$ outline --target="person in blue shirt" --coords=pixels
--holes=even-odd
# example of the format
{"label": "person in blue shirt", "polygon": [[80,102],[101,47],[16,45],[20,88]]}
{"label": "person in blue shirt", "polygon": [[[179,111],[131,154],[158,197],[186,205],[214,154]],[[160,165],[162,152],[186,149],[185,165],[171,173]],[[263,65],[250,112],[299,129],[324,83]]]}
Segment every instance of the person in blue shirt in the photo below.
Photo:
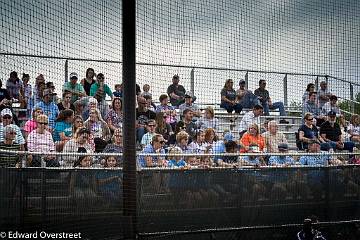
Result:
{"label": "person in blue shirt", "polygon": [[56,149],[61,152],[66,142],[70,140],[72,136],[72,124],[74,116],[74,114],[73,110],[69,109],[64,109],[66,110],[61,111],[57,119],[56,118],[55,127],[53,133],[53,137],[54,141],[56,144]]}
{"label": "person in blue shirt", "polygon": [[146,154],[153,154],[157,153],[160,154],[165,154],[165,151],[163,147],[165,143],[165,140],[162,135],[158,134],[156,134],[152,139],[152,143],[145,146],[142,152],[145,156],[141,156],[139,157],[139,161],[138,163],[140,168],[148,167],[164,166],[165,162],[164,156],[146,156]]}
{"label": "person in blue shirt", "polygon": [[[320,144],[316,141],[312,141],[308,146],[308,153],[316,153],[319,155],[312,155],[314,156],[309,155],[305,156],[301,156],[299,161],[301,165],[308,165],[312,166],[316,165],[325,166],[327,165],[330,159],[330,155],[328,153],[320,151]],[[319,153],[322,153],[320,156]]]}
{"label": "person in blue shirt", "polygon": [[[294,165],[295,163],[294,159],[290,156],[271,156],[269,159],[268,165],[273,166],[285,166]],[[279,154],[280,153],[284,153],[284,154],[288,152],[288,144],[284,143],[282,143],[278,145]]]}
{"label": "person in blue shirt", "polygon": [[51,132],[54,128],[55,124],[55,120],[57,117],[59,113],[59,110],[57,105],[53,102],[52,103],[53,94],[51,90],[50,89],[46,89],[44,90],[43,91],[43,96],[42,101],[38,102],[34,107],[35,108],[41,108],[44,114],[48,116],[49,122],[49,129]]}
{"label": "person in blue shirt", "polygon": [[232,141],[233,139],[233,134],[232,136],[231,132],[226,131],[225,133],[224,131],[223,141],[220,141],[222,140],[216,142],[213,147],[213,151],[215,155],[214,158],[214,162],[217,163],[221,158],[221,156],[215,154],[221,154],[226,152],[226,150],[225,146],[226,142]]}
{"label": "person in blue shirt", "polygon": [[184,157],[180,156],[172,156],[172,154],[181,154],[183,153],[181,149],[179,147],[175,146],[169,150],[169,159],[167,162],[167,167],[172,168],[183,168],[187,166],[187,164],[185,160],[184,161]]}
{"label": "person in blue shirt", "polygon": [[[265,161],[263,156],[243,156],[241,160],[242,165],[255,166],[261,166],[266,165]],[[260,151],[258,145],[254,143],[251,143],[249,146],[249,150],[246,152],[251,153],[260,153]]]}

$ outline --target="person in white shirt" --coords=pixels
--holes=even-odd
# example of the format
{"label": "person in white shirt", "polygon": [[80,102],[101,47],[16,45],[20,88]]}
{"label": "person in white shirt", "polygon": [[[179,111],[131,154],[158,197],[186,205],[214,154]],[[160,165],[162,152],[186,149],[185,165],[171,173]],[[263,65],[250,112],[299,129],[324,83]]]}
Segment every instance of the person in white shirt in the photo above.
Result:
{"label": "person in white shirt", "polygon": [[255,123],[259,125],[260,123],[260,117],[263,113],[263,107],[260,105],[255,105],[253,108],[253,110],[246,113],[243,117],[239,125],[239,132],[241,137],[248,129],[250,125]]}

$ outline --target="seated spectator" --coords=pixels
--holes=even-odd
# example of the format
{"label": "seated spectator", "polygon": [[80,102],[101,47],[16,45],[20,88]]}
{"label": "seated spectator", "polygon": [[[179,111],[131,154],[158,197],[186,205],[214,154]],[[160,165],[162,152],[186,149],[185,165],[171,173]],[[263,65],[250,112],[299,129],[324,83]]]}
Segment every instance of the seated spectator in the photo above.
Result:
{"label": "seated spectator", "polygon": [[[93,158],[92,156],[88,156],[84,155],[83,156],[79,156],[77,160],[75,162],[73,167],[86,168],[90,168],[92,164],[93,160]],[[80,147],[77,152],[80,153],[87,153],[87,150],[81,147]]]}
{"label": "seated spectator", "polygon": [[350,135],[350,140],[354,142],[359,143],[360,141],[360,115],[356,114],[353,114],[350,119],[350,123],[347,130]]}
{"label": "seated spectator", "polygon": [[7,89],[2,88],[2,82],[0,79],[0,110],[2,110],[2,109],[11,107],[12,102],[11,99],[10,95]]}
{"label": "seated spectator", "polygon": [[143,92],[139,95],[143,97],[150,96],[148,97],[152,98],[152,94],[150,92],[150,85],[148,84],[144,84],[143,87]]}
{"label": "seated spectator", "polygon": [[[295,164],[295,160],[290,156],[287,156],[284,155],[280,156],[271,156],[269,159],[269,161],[268,165],[273,166],[288,166],[293,165]],[[281,143],[277,145],[278,148],[276,152],[282,153],[284,154],[288,153],[288,144],[286,143]]]}
{"label": "seated spectator", "polygon": [[267,131],[261,135],[265,138],[265,143],[267,151],[267,152],[274,153],[278,152],[278,145],[281,144],[287,144],[288,142],[284,134],[283,133],[278,131],[278,125],[276,121],[274,120],[268,122],[268,131]]}
{"label": "seated spectator", "polygon": [[[188,154],[192,153],[192,151],[189,147],[189,135],[188,133],[184,131],[180,131],[176,136],[176,146],[180,148],[184,154]],[[192,165],[195,161],[196,163],[196,158],[195,156],[193,157],[186,157],[184,158],[185,160],[188,164],[188,166]]]}
{"label": "seated spectator", "polygon": [[299,128],[298,133],[299,142],[298,146],[299,150],[308,149],[308,144],[314,141],[318,142],[321,146],[322,151],[323,150],[328,150],[329,148],[329,144],[325,142],[323,138],[319,135],[318,130],[318,129],[315,125],[315,120],[312,114],[312,113],[309,112],[304,115],[303,121],[304,119],[304,124]]}
{"label": "seated spectator", "polygon": [[182,122],[184,126],[186,131],[189,135],[191,140],[194,139],[195,135],[195,130],[197,130],[197,124],[193,122],[193,114],[192,110],[188,109],[185,109],[184,111],[184,115],[182,120],[178,122],[181,124]]}
{"label": "seated spectator", "polygon": [[83,97],[79,100],[74,103],[75,109],[76,109],[75,114],[77,115],[81,115],[83,119],[88,119],[89,117],[89,111],[92,109],[98,109],[99,111],[98,104],[98,103],[96,99],[90,96],[91,97]]}
{"label": "seated spectator", "polygon": [[245,87],[246,83],[246,81],[242,79],[242,80],[239,81],[239,88],[236,92],[237,101],[243,108],[247,108],[252,109],[255,105],[259,105],[260,103],[258,97]]}
{"label": "seated spectator", "polygon": [[55,127],[53,133],[53,138],[55,142],[57,151],[60,152],[62,151],[65,144],[68,141],[72,138],[72,128],[74,116],[74,112],[70,109],[66,109],[66,110],[61,111],[57,119],[56,118]]}
{"label": "seated spectator", "polygon": [[59,113],[59,110],[57,106],[54,102],[51,101],[52,97],[52,94],[50,90],[49,89],[45,89],[43,92],[43,97],[42,101],[41,101],[34,106],[34,108],[41,108],[44,114],[48,116],[49,118],[49,131],[50,129],[51,133],[55,126],[55,121]]}
{"label": "seated spectator", "polygon": [[122,88],[122,84],[115,84],[114,89],[115,87],[115,91],[113,92],[113,96],[118,98],[122,98],[123,97]]}
{"label": "seated spectator", "polygon": [[146,107],[147,103],[145,99],[142,97],[138,97],[138,107],[136,110],[136,115],[137,141],[140,143],[144,134],[145,134],[145,129],[146,123],[150,120],[155,120],[156,116],[156,113],[152,111],[151,111]]}
{"label": "seated spectator", "polygon": [[90,96],[90,91],[91,87],[95,82],[96,84],[96,76],[95,72],[93,68],[88,68],[86,71],[86,76],[85,78],[81,80],[81,85],[82,85],[85,92],[87,96]]}
{"label": "seated spectator", "polygon": [[354,155],[349,161],[350,164],[358,164],[359,166],[360,162],[360,153],[359,149],[355,148],[354,153]]}
{"label": "seated spectator", "polygon": [[43,91],[46,89],[45,80],[42,74],[40,74],[36,79],[36,83],[34,87],[33,88],[33,93],[31,98],[29,102],[27,107],[28,111],[31,111],[34,107],[36,105],[43,100]]}
{"label": "seated spectator", "polygon": [[73,103],[71,103],[71,100],[72,96],[71,92],[65,91],[64,91],[62,95],[62,99],[61,102],[57,104],[59,111],[65,110],[66,109],[70,109],[75,112],[75,107]]}
{"label": "seated spectator", "polygon": [[[257,156],[251,155],[253,156],[243,156],[240,161],[241,165],[250,166],[265,166],[266,164],[266,163],[263,156]],[[256,143],[251,143],[248,148],[247,153],[261,153],[261,151]]]}
{"label": "seated spectator", "polygon": [[316,153],[320,155],[312,155],[301,156],[299,160],[300,164],[303,165],[311,165],[311,166],[315,165],[326,166],[328,163],[330,159],[330,155],[326,152],[324,152],[321,155],[318,153],[321,153],[320,148],[320,144],[316,141],[311,141],[308,145],[308,153]]}
{"label": "seated spectator", "polygon": [[214,109],[210,106],[205,109],[204,116],[200,118],[197,122],[198,128],[205,129],[211,128],[215,130],[217,130],[218,129],[219,121],[214,115]]}
{"label": "seated spectator", "polygon": [[185,102],[179,106],[179,109],[180,115],[183,115],[183,113],[185,109],[189,109],[192,110],[194,116],[194,120],[198,120],[199,117],[201,117],[201,113],[200,109],[197,104],[193,103],[194,96],[193,96],[192,92],[188,91],[185,94],[184,99],[185,97]]}
{"label": "seated spectator", "polygon": [[45,154],[43,155],[32,155],[30,167],[40,167],[42,166],[41,162],[43,161],[46,163],[46,167],[59,167],[60,165],[55,155],[51,155],[50,153],[55,152],[55,145],[53,141],[51,133],[47,129],[48,121],[48,117],[43,114],[37,116],[37,128],[29,134],[27,141],[27,147],[29,152],[40,152]]}
{"label": "seated spectator", "polygon": [[30,115],[31,109],[28,108],[28,105],[31,100],[32,96],[32,87],[29,83],[30,78],[29,74],[23,73],[22,80],[23,83],[22,94],[21,94],[24,98],[24,106],[19,106],[22,108],[26,108],[28,110],[27,115],[28,116]]}
{"label": "seated spectator", "polygon": [[205,146],[205,134],[203,130],[199,129],[194,132],[196,132],[194,140],[188,145],[189,150],[195,154],[198,153],[207,153],[209,152],[209,148]]}
{"label": "seated spectator", "polygon": [[[123,151],[123,139],[122,130],[119,128],[118,128],[114,130],[114,133],[112,137],[112,143],[106,145],[105,149],[102,151],[105,153],[122,153]],[[117,166],[123,167],[122,166],[122,156],[116,156],[117,162]]]}
{"label": "seated spectator", "polygon": [[340,109],[337,104],[337,97],[335,95],[331,95],[329,98],[329,101],[324,104],[321,110],[321,114],[322,116],[326,116],[328,112],[333,111],[336,113],[336,114],[338,118],[341,114]]}
{"label": "seated spectator", "polygon": [[171,135],[175,134],[174,133],[170,124],[166,122],[166,115],[164,112],[160,112],[156,114],[156,118],[155,120],[156,124],[155,133],[162,135],[164,138],[164,139],[168,141]]}
{"label": "seated spectator", "polygon": [[[232,154],[237,153],[239,152],[239,148],[235,141],[230,141],[232,140],[225,142],[225,154]],[[224,166],[224,164],[222,162],[229,164],[233,164],[238,162],[239,158],[239,156],[221,156],[221,161],[218,160],[217,163],[220,166]]]}
{"label": "seated spectator", "polygon": [[52,100],[50,101],[52,101],[56,104],[58,104],[59,103],[61,99],[58,98],[56,93],[55,90],[55,86],[53,82],[47,82],[46,85],[46,89],[49,89],[50,90],[52,95]]}
{"label": "seated spectator", "polygon": [[168,168],[182,168],[187,167],[187,165],[186,161],[185,161],[183,156],[176,156],[182,154],[182,150],[178,147],[176,146],[169,148],[168,157],[169,159],[166,164]]}
{"label": "seated spectator", "polygon": [[213,152],[213,147],[218,140],[218,138],[216,134],[214,129],[212,128],[207,128],[205,131],[205,144],[206,146],[210,146],[210,150],[208,151]]}
{"label": "seated spectator", "polygon": [[[16,130],[14,127],[16,125],[8,125],[3,128],[2,136],[2,140],[0,142],[0,148],[1,150],[10,151],[19,151],[20,149],[20,145],[16,143],[15,144]],[[18,154],[14,153],[4,153],[0,152],[0,167],[20,167],[21,165],[20,159]]]}
{"label": "seated spectator", "polygon": [[0,124],[0,142],[2,142],[4,141],[3,134],[4,128],[9,125],[10,125],[15,129],[16,135],[14,140],[14,144],[15,143],[20,145],[20,150],[24,150],[25,139],[24,138],[19,127],[17,125],[13,124],[13,115],[10,109],[6,108],[2,110],[0,114],[2,119],[2,121]]}
{"label": "seated spectator", "polygon": [[113,94],[110,88],[106,83],[105,85],[105,78],[104,74],[100,73],[98,74],[97,75],[97,82],[93,84],[92,85],[90,89],[90,96],[93,96],[98,102],[98,107],[101,113],[102,117],[105,117],[108,111],[108,106],[106,102],[106,95],[107,95],[113,99]]}
{"label": "seated spectator", "polygon": [[[259,99],[262,106],[263,106],[265,115],[269,115],[269,109],[279,109],[280,115],[281,116],[286,116],[286,113],[284,108],[284,104],[281,102],[275,102],[273,103],[270,97],[268,90],[265,89],[266,85],[266,81],[262,79],[259,82],[259,88],[254,91],[254,93]],[[281,122],[280,123],[286,124],[290,123],[284,119],[283,119],[279,121]]]}
{"label": "seated spectator", "polygon": [[[152,143],[145,146],[142,152],[142,154],[155,154],[153,153],[165,154],[165,150],[163,148],[165,142],[164,138],[160,135],[159,134],[155,134],[152,139]],[[164,156],[141,156],[139,159],[139,166],[143,168],[144,167],[148,167],[165,166],[166,162]]]}
{"label": "seated spectator", "polygon": [[221,91],[221,102],[220,107],[226,109],[226,111],[229,113],[233,113],[231,112],[235,111],[235,113],[240,113],[242,109],[243,108],[241,104],[236,101],[236,92],[233,88],[233,80],[231,79],[227,79],[223,88]]}
{"label": "seated spectator", "polygon": [[6,88],[8,92],[11,99],[14,99],[19,100],[24,96],[21,96],[21,91],[23,91],[23,83],[19,78],[17,72],[14,71],[10,73],[10,77],[7,81],[6,84]]}
{"label": "seated spectator", "polygon": [[85,90],[84,90],[83,86],[79,83],[77,83],[78,78],[78,74],[74,72],[72,72],[69,76],[70,80],[69,82],[65,82],[63,86],[63,92],[68,91],[66,92],[71,92],[72,96],[71,101],[71,103],[73,103],[78,100],[82,97],[86,96]]}
{"label": "seated spectator", "polygon": [[252,111],[245,113],[239,125],[239,129],[240,137],[247,131],[250,125],[255,123],[260,125],[260,117],[263,113],[263,107],[260,105],[255,105]]}
{"label": "seated spectator", "polygon": [[[95,151],[95,147],[90,143],[90,132],[87,128],[83,127],[79,127],[71,139],[65,143],[63,151],[65,153],[73,153],[78,152],[79,147],[80,148],[84,148],[85,149],[87,153],[92,153]],[[74,164],[78,157],[71,154],[68,154],[63,157],[62,161],[62,165],[66,167],[72,167]]]}
{"label": "seated spectator", "polygon": [[146,100],[147,104],[146,107],[150,110],[154,112],[156,111],[156,105],[153,103],[152,98],[150,95],[145,95],[142,97]]}
{"label": "seated spectator", "polygon": [[166,123],[170,124],[173,128],[175,126],[176,122],[176,115],[177,115],[175,110],[174,107],[168,105],[168,97],[166,94],[162,94],[159,98],[160,103],[161,104],[156,107],[156,113],[163,112],[166,117]]}
{"label": "seated spectator", "polygon": [[309,94],[313,92],[317,93],[316,92],[316,89],[315,84],[311,83],[310,82],[307,86],[307,87],[302,97],[302,105],[304,106],[306,102],[307,102],[309,98]]}
{"label": "seated spectator", "polygon": [[344,141],[342,133],[340,127],[338,123],[336,123],[336,112],[332,111],[331,110],[328,114],[328,120],[323,123],[320,127],[320,134],[324,141],[330,144],[330,145],[334,150],[338,149],[339,150],[347,150],[350,152],[352,152],[355,145],[354,142],[348,141]]}
{"label": "seated spectator", "polygon": [[181,105],[185,100],[184,98],[186,90],[185,89],[182,85],[179,84],[179,77],[178,75],[174,75],[172,79],[173,84],[170,85],[167,90],[167,93],[170,98],[170,102],[172,106],[177,107]]}
{"label": "seated spectator", "polygon": [[123,119],[122,102],[121,98],[115,97],[112,102],[112,108],[108,113],[106,117],[106,121],[109,127],[112,132],[116,129],[118,128],[122,128],[123,123]]}
{"label": "seated spectator", "polygon": [[26,140],[28,136],[33,130],[34,130],[38,127],[37,126],[36,120],[37,116],[43,114],[43,112],[41,108],[34,108],[32,114],[32,119],[30,119],[25,123],[24,128],[24,136]]}
{"label": "seated spectator", "polygon": [[319,126],[325,121],[326,117],[322,116],[321,115],[321,110],[318,106],[317,102],[316,101],[316,92],[313,92],[309,93],[309,99],[308,99],[303,107],[303,115],[306,113],[311,113],[316,120],[316,125]]}
{"label": "seated spectator", "polygon": [[240,140],[241,147],[240,152],[243,153],[248,152],[250,145],[254,143],[259,147],[260,152],[264,152],[265,148],[265,139],[260,135],[259,128],[257,124],[253,124],[249,126],[248,132],[244,133]]}
{"label": "seated spectator", "polygon": [[144,146],[145,146],[151,143],[152,140],[155,135],[156,124],[155,120],[149,120],[146,124],[146,129],[147,133],[143,135],[141,142],[141,145]]}
{"label": "seated spectator", "polygon": [[320,84],[320,89],[318,91],[318,100],[319,108],[321,109],[324,105],[324,104],[328,102],[331,95],[332,95],[328,89],[327,86],[327,82],[325,81],[321,81]]}
{"label": "seated spectator", "polygon": [[110,130],[107,124],[102,118],[100,113],[98,109],[91,109],[89,118],[85,121],[84,125],[90,132],[94,137],[95,147],[95,152],[102,152],[105,147],[110,139],[111,135]]}
{"label": "seated spectator", "polygon": [[177,134],[181,131],[184,131],[185,130],[185,126],[184,122],[181,121],[177,123],[174,129],[174,134],[170,135],[168,140],[167,145],[172,146],[170,145],[175,145],[176,143],[176,138]]}
{"label": "seated spectator", "polygon": [[226,152],[226,149],[225,144],[230,141],[233,141],[233,136],[230,131],[225,131],[223,136],[223,140],[220,140],[216,142],[213,146],[213,151],[215,155],[214,160],[216,164],[220,158],[222,157],[217,154],[222,154]]}

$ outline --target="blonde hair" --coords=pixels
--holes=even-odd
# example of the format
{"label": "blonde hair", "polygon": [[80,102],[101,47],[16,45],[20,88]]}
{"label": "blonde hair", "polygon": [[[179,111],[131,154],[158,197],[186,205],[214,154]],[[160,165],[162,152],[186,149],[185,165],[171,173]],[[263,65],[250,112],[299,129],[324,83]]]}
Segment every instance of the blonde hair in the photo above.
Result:
{"label": "blonde hair", "polygon": [[211,106],[207,106],[209,107],[205,108],[205,111],[208,111],[211,115],[213,119],[215,114],[214,115],[214,110]]}
{"label": "blonde hair", "polygon": [[255,123],[254,123],[250,125],[248,129],[249,131],[251,127],[252,128],[255,128],[256,132],[257,131],[256,135],[259,135],[260,131],[259,133],[259,126]]}
{"label": "blonde hair", "polygon": [[36,121],[37,122],[44,122],[48,123],[48,116],[44,114],[41,114],[37,116]]}
{"label": "blonde hair", "polygon": [[176,136],[176,142],[179,143],[182,141],[180,140],[187,139],[189,138],[189,134],[188,133],[184,131],[180,131]]}

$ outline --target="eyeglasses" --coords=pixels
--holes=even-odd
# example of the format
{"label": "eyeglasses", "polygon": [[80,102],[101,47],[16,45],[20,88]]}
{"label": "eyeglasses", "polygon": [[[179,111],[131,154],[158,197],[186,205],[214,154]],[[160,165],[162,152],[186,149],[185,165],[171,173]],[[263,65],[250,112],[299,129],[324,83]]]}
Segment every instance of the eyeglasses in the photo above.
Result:
{"label": "eyeglasses", "polygon": [[313,121],[313,118],[309,119],[307,119],[305,120],[312,121]]}
{"label": "eyeglasses", "polygon": [[147,125],[150,127],[155,127],[157,125],[150,124],[152,125]]}
{"label": "eyeglasses", "polygon": [[48,123],[46,122],[38,122],[38,124],[43,125],[48,125]]}
{"label": "eyeglasses", "polygon": [[13,116],[6,115],[2,117],[4,118],[2,119],[11,119],[12,117]]}
{"label": "eyeglasses", "polygon": [[15,134],[17,133],[15,132],[8,132],[8,134],[16,135]]}
{"label": "eyeglasses", "polygon": [[81,120],[78,120],[74,122],[78,123],[83,123],[83,121]]}
{"label": "eyeglasses", "polygon": [[105,78],[103,77],[97,77],[97,79],[102,80]]}
{"label": "eyeglasses", "polygon": [[161,140],[163,141],[159,141],[160,144],[165,144],[165,141]]}

